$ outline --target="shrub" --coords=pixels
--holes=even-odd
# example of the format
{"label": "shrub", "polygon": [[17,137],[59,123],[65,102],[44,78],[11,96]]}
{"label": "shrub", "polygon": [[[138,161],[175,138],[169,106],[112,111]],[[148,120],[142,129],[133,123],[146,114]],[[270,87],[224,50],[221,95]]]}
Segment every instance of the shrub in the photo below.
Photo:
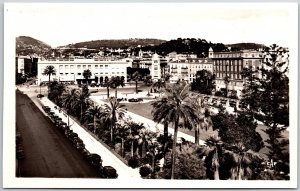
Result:
{"label": "shrub", "polygon": [[143,165],[145,166],[140,167],[139,172],[142,178],[144,178],[148,176],[150,175],[148,174],[150,174],[152,170],[151,169],[148,165]]}
{"label": "shrub", "polygon": [[136,168],[140,166],[139,165],[140,163],[138,158],[136,157],[132,157],[134,158],[130,158],[128,161],[128,165],[132,168]]}

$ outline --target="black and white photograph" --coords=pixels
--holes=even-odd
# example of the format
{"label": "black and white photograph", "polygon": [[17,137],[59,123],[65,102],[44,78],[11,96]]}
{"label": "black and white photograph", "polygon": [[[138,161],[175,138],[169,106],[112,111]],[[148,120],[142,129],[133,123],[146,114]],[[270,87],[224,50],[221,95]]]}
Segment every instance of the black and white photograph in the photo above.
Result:
{"label": "black and white photograph", "polygon": [[298,48],[298,3],[157,3],[151,3],[5,3],[4,8],[4,66],[3,137],[3,187],[8,188],[297,188],[297,182]]}

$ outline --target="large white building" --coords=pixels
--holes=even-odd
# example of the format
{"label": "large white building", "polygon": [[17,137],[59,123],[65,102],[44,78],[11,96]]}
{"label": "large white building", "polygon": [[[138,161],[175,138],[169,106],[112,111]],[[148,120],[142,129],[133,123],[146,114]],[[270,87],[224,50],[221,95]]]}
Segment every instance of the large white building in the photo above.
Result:
{"label": "large white building", "polygon": [[172,61],[171,60],[168,64],[170,69],[170,73],[171,77],[170,78],[170,82],[173,83],[177,82],[179,80],[183,80],[189,83],[193,82],[193,81],[196,77],[197,70],[198,71],[203,70],[207,70],[213,73],[213,63],[212,59],[208,58],[196,58],[192,59],[193,58],[189,59]]}
{"label": "large white building", "polygon": [[124,78],[125,82],[127,81],[127,68],[132,66],[132,59],[113,60],[93,59],[59,59],[39,60],[38,65],[38,85],[42,82],[46,82],[49,80],[49,76],[43,74],[45,68],[50,65],[54,66],[56,71],[56,75],[51,75],[51,80],[57,79],[55,80],[62,82],[73,82],[76,84],[80,83],[84,80],[83,71],[89,69],[92,75],[90,78],[93,82],[98,83],[103,82],[106,77],[110,79],[111,77],[115,76],[119,76]]}

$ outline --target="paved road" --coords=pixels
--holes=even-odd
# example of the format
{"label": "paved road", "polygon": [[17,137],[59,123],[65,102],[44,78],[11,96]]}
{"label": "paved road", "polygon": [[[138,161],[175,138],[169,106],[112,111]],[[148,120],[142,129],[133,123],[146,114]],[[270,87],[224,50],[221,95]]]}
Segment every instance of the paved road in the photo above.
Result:
{"label": "paved road", "polygon": [[59,131],[55,127],[50,120],[45,117],[35,105],[27,96],[17,93],[16,98],[16,114],[17,128],[21,134],[26,158],[20,161],[19,162],[19,174],[16,176],[25,177],[37,177],[74,178],[78,177],[83,178],[94,178],[98,177],[98,172],[90,166],[84,158]]}

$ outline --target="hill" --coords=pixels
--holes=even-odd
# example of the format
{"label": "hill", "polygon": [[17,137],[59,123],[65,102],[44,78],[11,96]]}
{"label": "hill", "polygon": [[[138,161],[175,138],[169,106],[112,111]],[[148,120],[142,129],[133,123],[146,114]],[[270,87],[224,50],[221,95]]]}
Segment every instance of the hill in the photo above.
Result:
{"label": "hill", "polygon": [[124,48],[142,46],[155,46],[165,42],[165,40],[155,39],[139,39],[133,38],[135,39],[127,39],[107,40],[96,40],[81,42],[76,43],[58,47],[59,48],[81,48],[96,49],[100,49],[101,47],[110,48],[115,48],[113,49],[120,48]]}
{"label": "hill", "polygon": [[19,55],[25,56],[30,55],[36,55],[41,56],[39,55],[44,55],[50,52],[51,48],[49,45],[39,40],[35,39],[31,37],[25,36],[20,36],[16,38],[16,54]]}
{"label": "hill", "polygon": [[263,44],[251,43],[236,43],[234,44],[227,44],[226,47],[231,47],[231,50],[238,50],[253,49],[258,50],[259,48],[263,48],[267,47]]}

